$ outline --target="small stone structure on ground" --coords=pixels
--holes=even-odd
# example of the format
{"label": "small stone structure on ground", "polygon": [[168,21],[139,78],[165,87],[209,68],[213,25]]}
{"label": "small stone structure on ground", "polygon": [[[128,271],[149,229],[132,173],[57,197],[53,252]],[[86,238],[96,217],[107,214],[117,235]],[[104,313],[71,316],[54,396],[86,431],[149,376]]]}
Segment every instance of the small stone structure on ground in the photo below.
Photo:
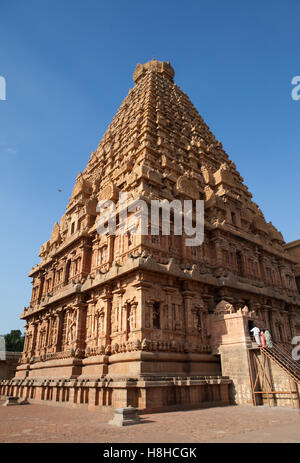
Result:
{"label": "small stone structure on ground", "polygon": [[8,396],[6,399],[5,404],[4,402],[3,406],[10,406],[19,405],[18,399],[20,398],[18,397]]}
{"label": "small stone structure on ground", "polygon": [[138,410],[135,408],[130,406],[130,407],[121,408],[117,409],[114,410],[114,415],[113,419],[109,421],[109,424],[112,425],[119,426],[123,426],[132,425],[140,423],[140,418],[138,414]]}

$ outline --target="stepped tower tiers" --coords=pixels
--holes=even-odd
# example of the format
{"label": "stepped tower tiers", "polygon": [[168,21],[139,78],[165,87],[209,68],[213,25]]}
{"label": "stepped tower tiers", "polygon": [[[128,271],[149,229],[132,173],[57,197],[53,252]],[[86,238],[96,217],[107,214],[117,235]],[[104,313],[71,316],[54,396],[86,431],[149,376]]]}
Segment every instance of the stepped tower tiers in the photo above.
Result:
{"label": "stepped tower tiers", "polygon": [[[55,225],[51,237],[40,249],[41,263],[31,270],[33,286],[31,304],[24,309],[21,318],[26,320],[26,337],[23,355],[14,380],[2,384],[2,390],[40,400],[113,407],[132,405],[144,410],[158,410],[174,406],[198,406],[205,403],[251,402],[251,395],[246,350],[250,342],[248,327],[253,323],[270,330],[274,341],[290,343],[293,336],[300,335],[300,299],[295,280],[294,259],[287,253],[282,235],[271,223],[267,223],[260,209],[254,202],[237,169],[187,96],[174,82],[174,71],[170,63],[153,60],[143,65],[138,64],[133,75],[134,85],[123,102],[84,171],[79,174],[64,215]],[[167,235],[121,233],[117,222],[116,235],[97,233],[98,216],[97,205],[100,200],[111,200],[119,207],[119,192],[127,192],[128,199],[159,200],[204,200],[205,214],[204,243],[198,246],[186,246],[185,236]]]}

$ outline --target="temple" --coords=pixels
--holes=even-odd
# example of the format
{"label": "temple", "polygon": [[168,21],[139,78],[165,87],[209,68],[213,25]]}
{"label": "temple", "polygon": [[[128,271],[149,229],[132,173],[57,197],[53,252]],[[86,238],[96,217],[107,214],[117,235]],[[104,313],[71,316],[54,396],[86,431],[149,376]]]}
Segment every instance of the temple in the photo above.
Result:
{"label": "temple", "polygon": [[[264,216],[245,184],[237,169],[187,96],[174,82],[174,71],[170,63],[154,60],[136,66],[133,76],[134,83],[83,172],[79,173],[65,213],[55,225],[50,238],[40,249],[41,262],[29,272],[32,279],[32,299],[20,317],[26,322],[26,336],[23,354],[14,379],[0,382],[0,393],[27,397],[32,400],[75,406],[114,408],[131,405],[145,411],[237,403],[252,403],[256,391],[262,403],[268,399],[263,388],[255,389],[255,364],[251,362],[251,349],[256,349],[248,331],[255,324],[270,331],[274,342],[290,352],[292,338],[300,334],[300,297],[295,278],[296,257],[289,252],[281,234]],[[154,200],[205,200],[204,243],[198,246],[185,246],[186,236],[155,234],[122,233],[118,221],[115,235],[97,233],[98,201],[111,200],[120,211],[120,194],[126,192],[130,200],[142,200],[149,204]],[[291,379],[275,360],[270,359],[273,389],[283,393],[272,394],[272,400],[280,405],[290,401],[284,393]],[[299,384],[294,376],[292,401],[296,399]],[[136,223],[140,224],[138,208],[136,214]]]}

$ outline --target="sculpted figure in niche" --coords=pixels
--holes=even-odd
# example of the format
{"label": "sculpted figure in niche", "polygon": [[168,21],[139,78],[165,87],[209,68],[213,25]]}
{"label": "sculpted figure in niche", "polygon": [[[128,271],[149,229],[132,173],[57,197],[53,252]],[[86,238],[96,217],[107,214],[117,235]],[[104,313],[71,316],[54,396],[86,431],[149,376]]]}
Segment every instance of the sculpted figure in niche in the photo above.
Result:
{"label": "sculpted figure in niche", "polygon": [[30,350],[31,338],[32,335],[31,332],[27,332],[25,336],[24,348],[24,352],[28,352]]}
{"label": "sculpted figure in niche", "polygon": [[52,345],[55,345],[57,340],[57,334],[58,324],[57,319],[55,319],[53,324],[52,333]]}
{"label": "sculpted figure in niche", "polygon": [[68,338],[68,342],[72,342],[75,338],[76,328],[76,312],[74,311],[70,313],[69,318]]}
{"label": "sculpted figure in niche", "polygon": [[134,325],[134,314],[132,309],[131,308],[128,319],[129,325],[129,332],[132,332],[135,326]]}
{"label": "sculpted figure in niche", "polygon": [[160,304],[159,302],[155,302],[153,305],[152,319],[153,321],[153,328],[160,329]]}
{"label": "sculpted figure in niche", "polygon": [[28,336],[28,345],[27,350],[29,353],[32,349],[33,343],[33,334],[31,331]]}
{"label": "sculpted figure in niche", "polygon": [[111,331],[114,332],[115,332],[115,310],[113,307],[111,314]]}
{"label": "sculpted figure in niche", "polygon": [[202,328],[201,317],[200,310],[199,308],[196,312],[196,325],[198,333],[201,333],[202,332]]}
{"label": "sculpted figure in niche", "polygon": [[86,332],[87,338],[90,338],[91,336],[91,316],[89,312],[90,312],[90,309],[88,309],[88,312],[86,322]]}
{"label": "sculpted figure in niche", "polygon": [[45,343],[45,329],[43,326],[40,331],[39,347],[40,349],[44,347]]}
{"label": "sculpted figure in niche", "polygon": [[104,313],[101,311],[98,315],[98,334],[100,337],[103,333],[104,323]]}

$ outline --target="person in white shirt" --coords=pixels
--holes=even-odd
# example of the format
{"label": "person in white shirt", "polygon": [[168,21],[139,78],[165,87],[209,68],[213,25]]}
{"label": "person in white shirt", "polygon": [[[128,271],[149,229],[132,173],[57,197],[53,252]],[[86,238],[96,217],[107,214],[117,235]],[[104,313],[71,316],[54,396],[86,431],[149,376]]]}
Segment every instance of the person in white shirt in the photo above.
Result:
{"label": "person in white shirt", "polygon": [[255,338],[255,340],[258,346],[261,346],[260,337],[260,330],[257,326],[253,326],[255,327],[253,328],[249,331],[254,333],[253,334]]}

